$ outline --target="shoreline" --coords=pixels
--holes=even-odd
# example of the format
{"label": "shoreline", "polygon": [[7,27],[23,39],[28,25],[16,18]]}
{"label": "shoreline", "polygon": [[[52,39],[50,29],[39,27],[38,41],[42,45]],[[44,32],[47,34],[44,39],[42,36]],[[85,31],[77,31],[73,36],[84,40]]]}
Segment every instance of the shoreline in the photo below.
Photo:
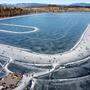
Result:
{"label": "shoreline", "polygon": [[0,20],[8,19],[17,18],[28,16],[36,15],[36,14],[49,13],[51,14],[58,13],[56,14],[61,13],[59,14],[66,13],[90,13],[88,10],[88,12],[82,11],[84,12],[79,12],[75,11],[77,12],[46,12],[36,13],[32,13],[23,15],[19,15],[10,17],[0,18]]}
{"label": "shoreline", "polygon": [[[22,48],[20,48],[8,45],[2,44],[0,44],[0,49],[1,47],[0,53],[2,53],[4,49],[6,52],[3,54],[6,56],[12,57],[14,59],[20,60],[21,58],[21,60],[30,62],[36,64],[48,64],[52,63],[50,64],[55,63],[62,62],[62,64],[66,57],[68,59],[64,62],[71,61],[73,61],[80,58],[81,57],[77,55],[81,55],[79,54],[82,53],[82,50],[83,50],[83,53],[85,53],[86,49],[85,51],[85,45],[84,47],[83,46],[82,42],[83,44],[83,40],[84,41],[89,44],[90,44],[89,41],[85,41],[85,38],[89,37],[88,38],[89,40],[90,36],[88,36],[88,33],[90,33],[90,26],[89,24],[79,40],[74,47],[70,50],[64,53],[52,54],[54,55],[46,54],[41,54],[33,52],[32,53],[28,52]],[[82,47],[84,48],[84,50],[83,49],[81,49],[81,52],[80,52],[79,48],[80,50],[80,47]],[[90,47],[86,44],[84,44],[89,47],[88,48]],[[86,56],[86,55],[87,54],[83,55]],[[87,37],[86,35],[87,33]],[[76,53],[78,54],[75,54]],[[19,58],[16,58],[17,57]],[[75,60],[72,60],[73,59]]]}

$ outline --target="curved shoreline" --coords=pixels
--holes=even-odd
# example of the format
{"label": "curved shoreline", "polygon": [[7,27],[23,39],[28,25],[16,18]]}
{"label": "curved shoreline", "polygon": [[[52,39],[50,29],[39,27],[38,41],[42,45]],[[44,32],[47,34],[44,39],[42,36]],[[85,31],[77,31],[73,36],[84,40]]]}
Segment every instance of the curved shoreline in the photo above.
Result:
{"label": "curved shoreline", "polygon": [[[0,18],[0,20],[10,19],[14,18],[18,18],[28,16],[32,15],[30,16],[38,14],[47,13],[47,12],[43,12],[41,13],[33,13],[25,15],[20,15],[8,17]],[[77,13],[75,12],[55,12],[57,13],[52,12],[48,12],[48,13],[53,14],[54,14],[58,13],[56,14],[61,13],[61,14],[64,13]],[[90,12],[86,12],[82,11],[84,12],[76,12],[79,13],[88,13]]]}
{"label": "curved shoreline", "polygon": [[[88,25],[88,26],[82,35],[80,39],[76,45],[71,50],[61,54],[62,53],[52,55],[48,54],[39,54],[34,52],[32,53],[26,51],[25,49],[12,46],[3,44],[0,44],[0,55],[1,53],[1,56],[4,51],[4,55],[7,56],[12,57],[15,61],[15,59],[18,60],[26,61],[31,63],[38,64],[47,64],[60,63],[64,63],[64,62],[66,63],[72,61],[76,61],[81,58],[82,58],[81,55],[81,53],[83,53],[83,57],[84,57],[90,54],[89,51],[90,53],[90,46],[89,48],[90,42],[89,37],[90,39],[89,33],[90,35],[90,25]],[[86,50],[86,46],[88,49],[89,50]],[[88,39],[86,42],[86,38]]]}

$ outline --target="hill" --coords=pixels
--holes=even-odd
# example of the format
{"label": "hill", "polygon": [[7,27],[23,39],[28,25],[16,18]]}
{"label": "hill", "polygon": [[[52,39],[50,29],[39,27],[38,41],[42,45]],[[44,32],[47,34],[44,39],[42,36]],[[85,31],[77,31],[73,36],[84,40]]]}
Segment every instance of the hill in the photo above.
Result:
{"label": "hill", "polygon": [[86,7],[90,7],[90,3],[73,3],[75,4],[71,4],[71,6],[75,6]]}

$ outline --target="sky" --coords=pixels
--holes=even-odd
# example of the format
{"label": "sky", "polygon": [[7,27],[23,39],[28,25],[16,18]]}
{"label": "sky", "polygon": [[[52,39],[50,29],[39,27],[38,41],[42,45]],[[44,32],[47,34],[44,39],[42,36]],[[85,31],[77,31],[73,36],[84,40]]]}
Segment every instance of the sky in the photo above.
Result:
{"label": "sky", "polygon": [[90,0],[0,0],[1,5],[3,3],[11,4],[22,3],[45,3],[48,4],[46,3],[53,4],[65,4],[78,3],[82,3],[87,2],[85,3],[90,3]]}

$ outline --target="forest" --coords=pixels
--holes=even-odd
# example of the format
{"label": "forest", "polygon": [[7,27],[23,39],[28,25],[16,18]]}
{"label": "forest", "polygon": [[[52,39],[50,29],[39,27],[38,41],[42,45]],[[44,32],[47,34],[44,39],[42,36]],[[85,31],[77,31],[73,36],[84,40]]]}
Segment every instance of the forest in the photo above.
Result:
{"label": "forest", "polygon": [[74,6],[62,6],[52,5],[47,5],[49,6],[34,7],[27,7],[29,8],[23,7],[10,7],[0,6],[0,18],[9,17],[21,15],[25,15],[35,13],[49,12],[55,12],[53,13],[58,12],[90,12],[90,7],[86,7]]}

